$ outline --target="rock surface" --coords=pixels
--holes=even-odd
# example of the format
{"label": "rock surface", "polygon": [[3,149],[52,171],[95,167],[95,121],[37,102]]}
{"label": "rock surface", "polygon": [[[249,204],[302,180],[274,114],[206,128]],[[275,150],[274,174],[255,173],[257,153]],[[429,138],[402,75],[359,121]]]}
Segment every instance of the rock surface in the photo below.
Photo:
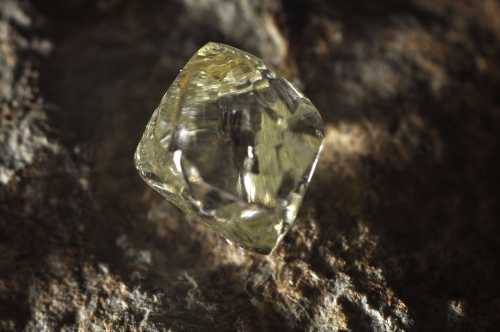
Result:
{"label": "rock surface", "polygon": [[[494,331],[500,323],[499,209],[500,57],[500,4],[495,0],[473,1],[438,0],[329,2],[316,0],[268,1],[154,1],[122,0],[29,2],[6,0],[0,1],[0,331],[15,331],[385,331]],[[148,117],[182,65],[197,48],[210,40],[228,43],[262,56],[302,88],[319,109],[327,124],[325,149],[297,222],[273,256],[253,255],[226,243],[202,225],[186,223],[179,213],[142,184],[133,167],[132,155]]]}

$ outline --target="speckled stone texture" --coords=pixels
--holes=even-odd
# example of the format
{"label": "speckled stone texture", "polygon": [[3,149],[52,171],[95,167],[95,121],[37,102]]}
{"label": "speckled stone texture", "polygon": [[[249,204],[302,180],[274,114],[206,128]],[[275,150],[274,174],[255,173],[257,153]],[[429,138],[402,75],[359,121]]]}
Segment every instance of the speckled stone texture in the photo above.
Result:
{"label": "speckled stone texture", "polygon": [[[495,331],[500,324],[499,219],[500,119],[500,4],[496,0],[470,1],[443,0],[377,1],[305,1],[187,0],[167,1],[109,0],[33,1],[1,0],[0,5],[0,331]],[[272,256],[264,257],[230,246],[203,225],[187,223],[178,212],[145,186],[136,175],[131,157],[150,112],[189,56],[209,39],[224,42],[255,53],[303,89],[322,114],[326,124],[323,155],[297,221]]]}

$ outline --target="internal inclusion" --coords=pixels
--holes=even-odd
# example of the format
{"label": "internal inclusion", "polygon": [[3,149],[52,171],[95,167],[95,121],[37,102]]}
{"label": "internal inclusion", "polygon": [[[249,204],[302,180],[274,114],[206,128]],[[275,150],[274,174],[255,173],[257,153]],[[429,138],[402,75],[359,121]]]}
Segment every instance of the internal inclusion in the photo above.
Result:
{"label": "internal inclusion", "polygon": [[154,112],[136,152],[135,161],[140,174],[148,184],[187,214],[202,219],[228,239],[246,248],[263,253],[270,253],[295,219],[308,183],[315,168],[323,137],[321,117],[310,101],[299,92],[286,80],[277,76],[259,59],[249,54],[226,45],[210,43],[201,49],[192,57],[163,97],[158,109]]}

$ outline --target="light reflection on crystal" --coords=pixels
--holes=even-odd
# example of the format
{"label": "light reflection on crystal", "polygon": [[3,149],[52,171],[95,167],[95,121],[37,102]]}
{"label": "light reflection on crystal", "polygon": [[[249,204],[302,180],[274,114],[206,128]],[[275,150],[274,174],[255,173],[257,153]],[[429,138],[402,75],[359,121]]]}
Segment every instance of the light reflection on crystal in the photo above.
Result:
{"label": "light reflection on crystal", "polygon": [[209,43],[202,48],[191,58],[162,99],[159,108],[154,112],[136,152],[135,161],[137,169],[147,183],[187,214],[199,217],[228,239],[244,247],[263,253],[269,253],[284,235],[295,219],[308,183],[314,171],[323,139],[323,125],[320,115],[310,101],[288,82],[274,73],[259,59],[247,53],[223,44]]}

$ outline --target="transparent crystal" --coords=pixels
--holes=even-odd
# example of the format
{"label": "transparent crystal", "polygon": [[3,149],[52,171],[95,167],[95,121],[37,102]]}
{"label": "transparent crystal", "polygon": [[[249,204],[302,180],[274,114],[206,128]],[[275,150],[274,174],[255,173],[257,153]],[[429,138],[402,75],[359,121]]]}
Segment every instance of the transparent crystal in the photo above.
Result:
{"label": "transparent crystal", "polygon": [[148,184],[185,213],[203,220],[226,238],[245,248],[266,254],[271,252],[295,220],[307,186],[314,171],[323,140],[323,125],[321,117],[313,104],[285,79],[278,76],[259,59],[238,49],[218,43],[208,43],[197,52],[184,67],[164,96],[148,124],[135,154],[135,162],[140,175]]}

